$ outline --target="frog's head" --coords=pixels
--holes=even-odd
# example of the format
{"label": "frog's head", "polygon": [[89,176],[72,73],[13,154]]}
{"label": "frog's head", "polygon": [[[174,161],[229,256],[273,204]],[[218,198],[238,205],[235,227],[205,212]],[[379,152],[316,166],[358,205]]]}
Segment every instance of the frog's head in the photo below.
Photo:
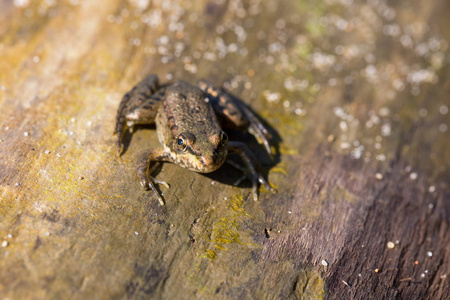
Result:
{"label": "frog's head", "polygon": [[194,134],[187,132],[183,132],[177,135],[172,141],[169,146],[175,163],[190,170],[202,173],[208,173],[217,170],[224,162],[227,156],[227,147],[228,137],[220,128],[216,133],[205,135],[199,135],[197,138]]}

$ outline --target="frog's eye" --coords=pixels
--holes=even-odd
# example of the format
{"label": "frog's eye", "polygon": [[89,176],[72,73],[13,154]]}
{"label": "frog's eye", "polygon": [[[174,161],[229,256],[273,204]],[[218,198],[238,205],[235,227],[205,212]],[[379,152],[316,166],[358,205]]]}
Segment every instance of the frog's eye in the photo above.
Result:
{"label": "frog's eye", "polygon": [[182,152],[186,151],[187,147],[187,142],[184,136],[181,135],[177,138],[176,143],[176,148],[178,152]]}
{"label": "frog's eye", "polygon": [[221,143],[222,145],[226,145],[228,141],[228,137],[226,133],[222,131],[221,134],[220,140],[221,138]]}
{"label": "frog's eye", "polygon": [[189,132],[184,132],[180,134],[173,140],[172,145],[173,150],[179,153],[181,153],[186,152],[188,148],[192,146],[195,142],[196,140],[195,135]]}

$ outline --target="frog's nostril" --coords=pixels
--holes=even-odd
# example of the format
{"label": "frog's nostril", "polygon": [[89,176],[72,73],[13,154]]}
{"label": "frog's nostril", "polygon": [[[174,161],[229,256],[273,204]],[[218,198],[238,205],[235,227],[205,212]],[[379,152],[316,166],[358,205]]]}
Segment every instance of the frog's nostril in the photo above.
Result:
{"label": "frog's nostril", "polygon": [[200,158],[200,162],[202,167],[200,172],[207,173],[214,171],[220,167],[222,165],[223,159],[222,154],[221,156],[219,151],[214,151],[209,154],[210,155],[205,155]]}

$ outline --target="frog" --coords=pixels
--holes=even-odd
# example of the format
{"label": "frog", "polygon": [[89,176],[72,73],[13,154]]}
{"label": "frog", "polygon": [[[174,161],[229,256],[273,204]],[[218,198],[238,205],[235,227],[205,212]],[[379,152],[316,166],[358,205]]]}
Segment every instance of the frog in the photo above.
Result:
{"label": "frog", "polygon": [[206,80],[200,80],[196,86],[179,79],[173,83],[159,84],[158,75],[150,74],[142,80],[123,96],[117,111],[115,128],[114,132],[117,136],[117,149],[119,158],[123,153],[124,143],[123,139],[127,128],[132,135],[137,125],[155,125],[158,139],[162,147],[157,147],[143,151],[138,155],[136,172],[140,183],[146,191],[152,190],[161,205],[165,205],[165,201],[156,188],[156,183],[169,188],[169,184],[152,176],[160,162],[169,162],[199,173],[210,173],[220,168],[227,159],[229,154],[236,154],[241,158],[243,165],[233,162],[229,163],[245,173],[238,181],[233,185],[239,185],[244,179],[250,179],[252,186],[253,200],[258,200],[259,185],[264,185],[270,192],[277,193],[276,189],[264,179],[261,173],[259,163],[246,144],[239,141],[229,141],[225,130],[234,129],[243,130],[248,132],[255,137],[259,144],[263,144],[267,153],[273,158],[273,152],[270,145],[271,134],[254,113],[241,101],[220,88],[216,88],[213,84]]}

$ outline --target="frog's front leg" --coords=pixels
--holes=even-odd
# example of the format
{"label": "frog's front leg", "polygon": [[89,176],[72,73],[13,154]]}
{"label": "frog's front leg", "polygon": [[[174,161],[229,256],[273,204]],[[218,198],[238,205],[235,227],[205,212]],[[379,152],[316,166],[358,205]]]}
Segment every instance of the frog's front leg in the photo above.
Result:
{"label": "frog's front leg", "polygon": [[161,149],[162,150],[148,150],[141,153],[138,160],[137,171],[137,175],[139,179],[142,186],[147,190],[151,189],[154,193],[158,200],[161,205],[164,205],[164,201],[154,185],[155,183],[162,184],[168,188],[170,186],[164,181],[160,181],[155,178],[151,175],[159,164],[155,163],[151,166],[150,166],[152,162],[170,161],[170,157],[165,151]]}
{"label": "frog's front leg", "polygon": [[[259,164],[253,154],[245,144],[241,142],[229,141],[228,144],[228,152],[238,154],[241,158],[245,164],[247,173],[242,178],[238,180],[236,184],[240,183],[243,179],[247,178],[251,180],[252,184],[253,192],[253,197],[256,202],[258,199],[258,182],[263,185],[267,188],[273,193],[277,192],[264,178],[260,173],[260,168]],[[239,167],[241,166],[237,166],[238,169],[243,169]]]}
{"label": "frog's front leg", "polygon": [[239,100],[235,99],[225,92],[215,87],[210,83],[204,80],[199,80],[199,86],[206,94],[210,96],[210,100],[214,110],[221,124],[222,128],[241,129],[246,130],[256,138],[259,143],[264,145],[266,150],[269,155],[274,155],[270,147],[269,141],[272,137],[270,133],[252,111],[243,103]]}
{"label": "frog's front leg", "polygon": [[131,133],[135,124],[147,125],[154,124],[158,108],[164,93],[164,88],[158,88],[158,80],[157,76],[152,74],[148,76],[136,85],[131,91],[124,95],[117,112],[115,131],[118,137],[117,144],[119,154],[123,145],[122,139],[126,128],[128,127]]}

